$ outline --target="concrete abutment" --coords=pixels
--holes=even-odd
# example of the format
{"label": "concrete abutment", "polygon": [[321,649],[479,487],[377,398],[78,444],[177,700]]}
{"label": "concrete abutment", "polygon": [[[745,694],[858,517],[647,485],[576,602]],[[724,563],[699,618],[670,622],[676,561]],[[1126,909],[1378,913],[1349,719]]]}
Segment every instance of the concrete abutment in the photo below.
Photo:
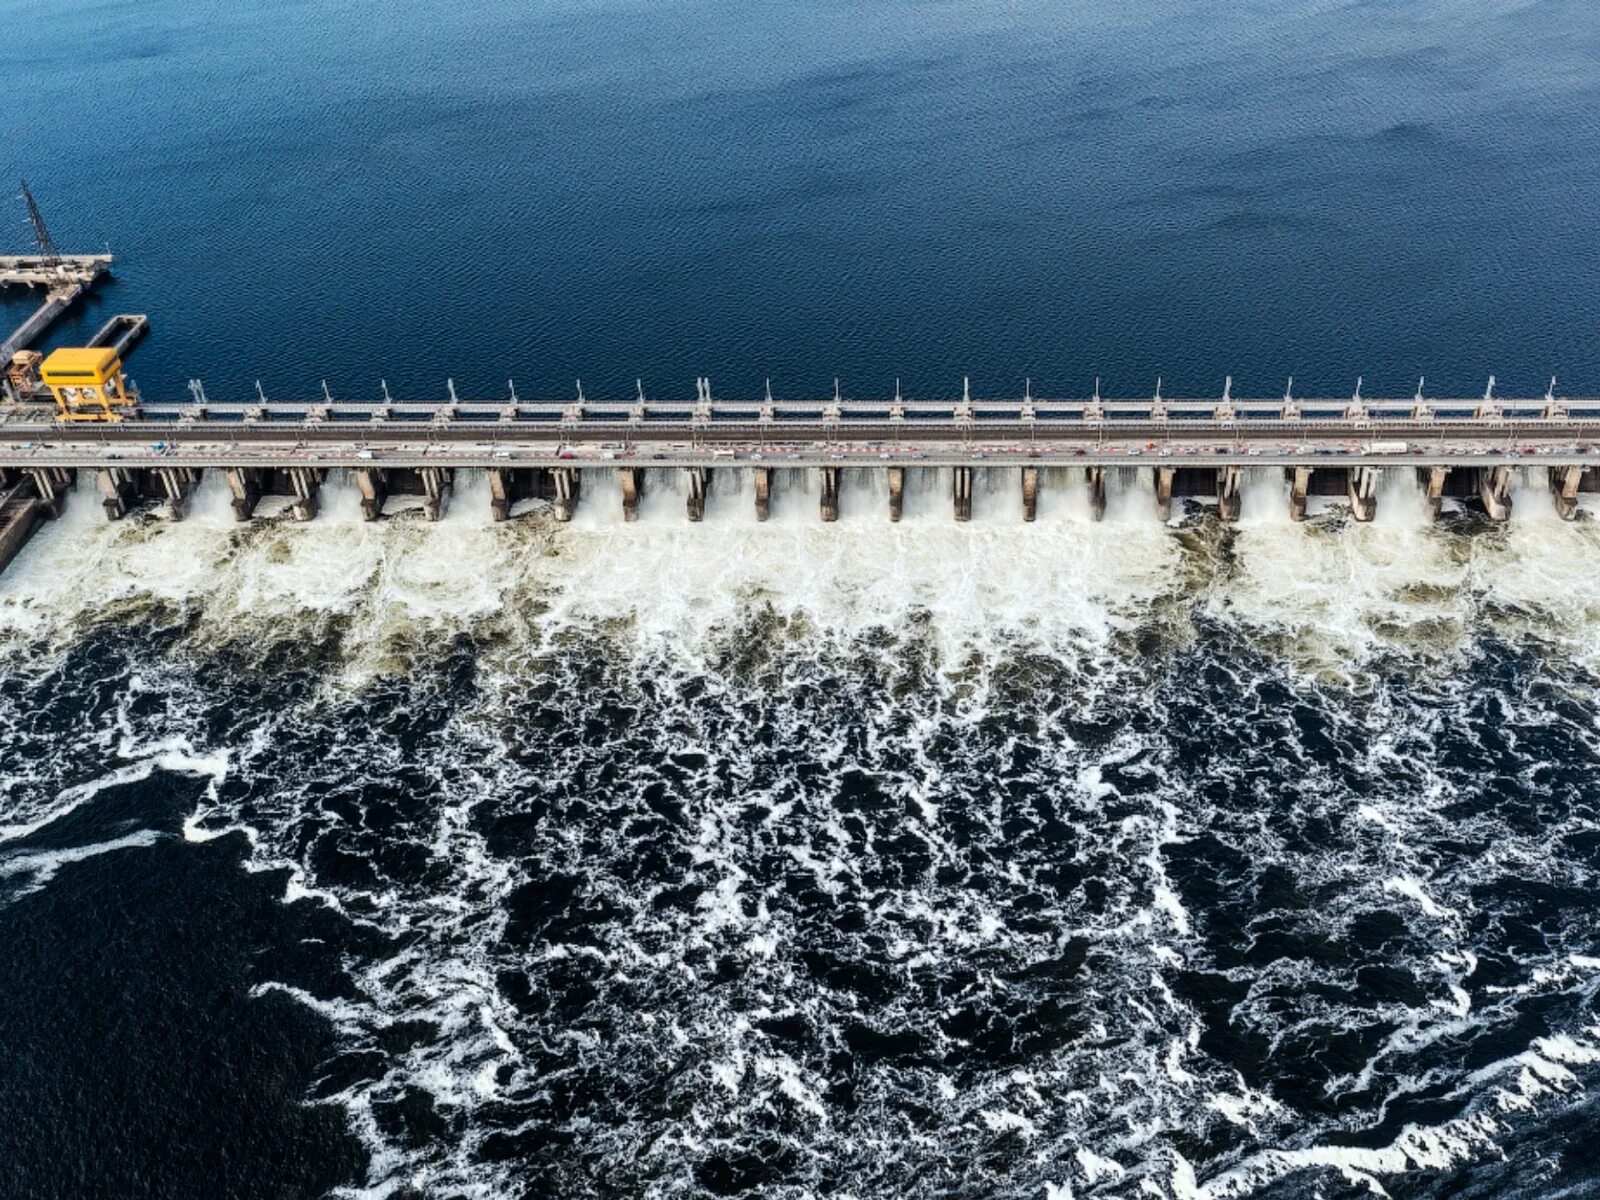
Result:
{"label": "concrete abutment", "polygon": [[972,467],[958,466],[953,469],[953,489],[954,519],[958,522],[967,522],[971,520],[972,512]]}
{"label": "concrete abutment", "polygon": [[1511,508],[1510,491],[1514,475],[1513,468],[1506,466],[1483,467],[1477,470],[1477,492],[1486,512],[1492,521],[1503,522],[1509,519]]}
{"label": "concrete abutment", "polygon": [[1556,511],[1560,519],[1567,521],[1575,520],[1577,513],[1577,499],[1583,483],[1585,468],[1579,466],[1551,467],[1549,474],[1549,483]]}
{"label": "concrete abutment", "polygon": [[825,466],[819,469],[821,488],[820,506],[821,518],[824,522],[834,522],[838,520],[839,512],[839,498],[840,468]]}
{"label": "concrete abutment", "polygon": [[771,468],[758,467],[753,469],[753,476],[755,515],[758,522],[768,521],[770,514],[771,484]]}
{"label": "concrete abutment", "polygon": [[1347,488],[1353,519],[1358,522],[1367,523],[1375,519],[1377,501],[1376,496],[1379,477],[1379,468],[1363,466],[1350,469],[1347,473]]}
{"label": "concrete abutment", "polygon": [[619,468],[618,475],[622,499],[622,509],[624,521],[630,523],[638,520],[640,499],[643,493],[643,479],[644,473],[641,468]]}
{"label": "concrete abutment", "polygon": [[554,468],[550,473],[556,519],[564,523],[572,521],[580,497],[581,485],[581,471],[575,468]]}
{"label": "concrete abutment", "polygon": [[58,518],[64,510],[67,496],[75,481],[75,472],[70,469],[55,467],[25,467],[25,475],[32,482],[35,496],[44,516],[50,519]]}
{"label": "concrete abutment", "polygon": [[701,467],[685,468],[688,483],[687,496],[687,517],[692,522],[701,522],[704,518],[707,495],[710,483],[709,469]]}
{"label": "concrete abutment", "polygon": [[1216,486],[1219,515],[1224,522],[1234,522],[1238,520],[1241,508],[1241,496],[1242,468],[1235,466],[1227,466],[1218,469]]}
{"label": "concrete abutment", "polygon": [[290,509],[293,519],[298,522],[309,522],[315,518],[319,510],[320,490],[325,472],[317,468],[303,467],[289,467],[287,473],[294,498]]}
{"label": "concrete abutment", "polygon": [[125,468],[111,467],[94,472],[102,497],[103,506],[110,520],[121,519],[138,500],[140,491],[135,473]]}
{"label": "concrete abutment", "polygon": [[1096,521],[1103,520],[1106,508],[1105,467],[1089,467],[1087,472],[1090,512],[1092,519]]}
{"label": "concrete abutment", "polygon": [[1300,522],[1305,520],[1313,470],[1309,467],[1297,467],[1289,469],[1290,483],[1290,517],[1292,521]]}
{"label": "concrete abutment", "polygon": [[226,468],[225,473],[231,495],[231,507],[236,521],[243,522],[250,520],[264,492],[265,487],[264,472],[259,468]]}

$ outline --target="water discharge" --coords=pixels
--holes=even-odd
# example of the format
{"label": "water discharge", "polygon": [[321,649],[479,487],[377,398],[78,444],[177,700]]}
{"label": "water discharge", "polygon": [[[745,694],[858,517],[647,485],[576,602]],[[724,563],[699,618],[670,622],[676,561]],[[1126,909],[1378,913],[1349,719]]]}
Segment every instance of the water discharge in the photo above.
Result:
{"label": "water discharge", "polygon": [[[749,478],[716,472],[703,524],[686,523],[682,475],[648,471],[637,523],[623,523],[617,480],[594,473],[569,527],[533,507],[499,527],[469,478],[439,525],[407,512],[367,525],[348,481],[330,479],[318,521],[233,523],[225,490],[208,478],[181,524],[147,514],[109,525],[83,493],[0,580],[1,728],[15,773],[0,806],[0,897],[8,903],[89,857],[144,853],[154,834],[135,825],[81,846],[34,843],[137,775],[196,780],[182,832],[196,842],[243,831],[251,870],[284,870],[286,903],[326,906],[344,931],[332,975],[264,977],[257,991],[294,997],[336,1029],[342,1047],[308,1099],[340,1108],[371,1154],[358,1195],[1033,1196],[1433,1195],[1485,1171],[1536,1188],[1565,1178],[1560,1124],[1600,1071],[1592,894],[1600,853],[1596,814],[1600,540],[1589,517],[1564,525],[1534,487],[1499,529],[1459,511],[1427,526],[1414,485],[1396,480],[1366,526],[1329,500],[1290,523],[1280,480],[1252,472],[1234,528],[1192,505],[1159,524],[1147,479],[1113,472],[1099,523],[1081,481],[1045,479],[1036,523],[1022,524],[1014,471],[978,471],[971,524],[950,521],[948,474],[909,471],[903,523],[889,525],[882,473],[845,471],[837,525],[817,522],[817,481],[780,472],[769,523],[755,523]],[[84,737],[65,743],[39,713],[97,713]]]}

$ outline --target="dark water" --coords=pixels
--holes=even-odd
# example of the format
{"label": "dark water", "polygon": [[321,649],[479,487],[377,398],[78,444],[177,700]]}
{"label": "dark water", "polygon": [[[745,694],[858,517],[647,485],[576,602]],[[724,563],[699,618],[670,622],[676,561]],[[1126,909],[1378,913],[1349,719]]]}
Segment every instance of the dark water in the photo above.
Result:
{"label": "dark water", "polygon": [[[722,393],[754,393],[769,375],[780,394],[887,393],[899,375],[912,390],[950,395],[970,373],[979,392],[1087,393],[1097,375],[1115,392],[1217,395],[1228,372],[1242,390],[1278,395],[1290,373],[1306,391],[1411,394],[1420,374],[1442,391],[1478,395],[1493,372],[1506,388],[1540,395],[1552,373],[1578,392],[1600,390],[1594,319],[1599,27],[1584,3],[1376,4],[1012,4],[990,14],[951,4],[591,4],[241,3],[203,12],[182,4],[12,4],[18,31],[0,50],[9,89],[0,171],[30,175],[61,243],[123,254],[120,280],[83,319],[130,308],[153,313],[158,333],[139,354],[136,376],[151,393],[178,397],[196,375],[219,397],[314,394],[325,377],[338,394],[373,399],[381,376],[410,396],[442,399],[447,375],[472,394],[499,395],[513,375],[524,394],[632,394],[636,376],[658,395],[687,394],[702,374]],[[20,207],[10,240],[26,242]]]}
{"label": "dark water", "polygon": [[[913,479],[906,524],[888,527],[872,479],[847,479],[842,522],[824,529],[797,479],[758,528],[738,472],[720,472],[705,525],[686,527],[675,479],[653,476],[637,526],[598,480],[570,529],[529,515],[497,528],[466,478],[447,521],[361,524],[347,482],[333,479],[318,523],[234,525],[214,479],[181,526],[149,513],[109,526],[81,494],[0,582],[0,1196],[781,1197],[1533,1197],[1595,1195],[1600,971],[1600,525],[1557,523],[1531,474],[1507,529],[1460,511],[1427,528],[1405,480],[1390,481],[1376,526],[1350,527],[1337,507],[1292,527],[1273,481],[1253,477],[1237,530],[1198,510],[1158,527],[1145,480],[1115,479],[1107,522],[1089,523],[1080,481],[1048,478],[1037,526],[1017,521],[1014,479],[982,474],[975,522],[954,527],[936,477]],[[124,309],[150,311],[157,330],[132,361],[146,391],[310,392],[492,390],[683,390],[706,372],[719,390],[877,390],[978,388],[1164,390],[1333,390],[1478,390],[1600,386],[1592,319],[1600,27],[1582,6],[1081,7],[601,7],[191,6],[12,6],[0,171],[27,171],[63,246],[110,240],[124,262],[77,327]]]}

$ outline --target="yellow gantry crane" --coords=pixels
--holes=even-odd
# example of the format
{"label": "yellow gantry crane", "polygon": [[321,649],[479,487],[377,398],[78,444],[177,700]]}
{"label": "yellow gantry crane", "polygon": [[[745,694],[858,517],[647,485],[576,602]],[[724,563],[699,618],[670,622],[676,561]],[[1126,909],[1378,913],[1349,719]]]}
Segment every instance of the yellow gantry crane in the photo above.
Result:
{"label": "yellow gantry crane", "polygon": [[40,251],[37,255],[0,256],[0,286],[15,284],[45,289],[43,304],[11,334],[0,339],[0,398],[9,403],[28,403],[41,398],[41,387],[54,399],[60,421],[119,421],[137,412],[138,396],[124,376],[122,356],[149,327],[144,314],[117,314],[85,346],[61,348],[45,357],[27,347],[43,338],[50,326],[82,296],[110,273],[111,254],[65,255],[58,252],[25,180],[21,190]]}
{"label": "yellow gantry crane", "polygon": [[137,403],[136,397],[131,394],[123,374],[122,362],[116,350],[109,347],[59,348],[50,353],[39,367],[39,379],[50,391],[57,405],[59,419],[67,421],[120,421]]}

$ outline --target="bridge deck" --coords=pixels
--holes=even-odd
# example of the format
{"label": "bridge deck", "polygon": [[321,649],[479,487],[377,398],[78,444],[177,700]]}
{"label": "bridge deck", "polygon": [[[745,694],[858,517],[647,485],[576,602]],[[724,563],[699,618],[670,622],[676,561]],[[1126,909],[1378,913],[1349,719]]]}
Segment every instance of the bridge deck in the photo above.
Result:
{"label": "bridge deck", "polygon": [[1519,401],[1429,401],[1425,410],[1373,400],[1352,416],[1349,402],[1301,401],[1291,415],[1280,402],[1236,401],[1226,413],[1217,402],[1105,402],[1101,411],[1038,402],[1032,413],[1007,402],[921,404],[922,418],[847,406],[839,413],[808,406],[725,405],[707,409],[596,405],[271,405],[143,406],[137,418],[110,424],[60,424],[48,408],[22,404],[0,412],[0,466],[45,461],[70,468],[110,461],[210,463],[275,461],[347,467],[365,462],[603,466],[625,461],[639,465],[1001,465],[1151,465],[1157,458],[1197,466],[1256,461],[1263,465],[1423,465],[1468,460],[1588,464],[1600,448],[1600,399]]}
{"label": "bridge deck", "polygon": [[[1374,520],[1382,479],[1413,476],[1435,517],[1446,498],[1472,500],[1497,521],[1507,519],[1519,479],[1549,487],[1559,516],[1576,517],[1579,494],[1600,488],[1600,419],[1585,420],[1549,403],[1521,420],[1498,406],[1461,419],[1418,416],[1375,421],[1367,412],[1320,419],[1277,413],[1254,418],[1210,410],[1187,420],[1150,406],[1056,424],[965,404],[941,420],[852,420],[835,413],[760,416],[719,422],[703,411],[684,421],[616,420],[613,414],[561,410],[554,421],[475,420],[469,407],[412,409],[427,419],[401,416],[401,405],[361,413],[285,406],[146,408],[138,418],[112,423],[59,424],[22,405],[0,418],[0,484],[24,479],[50,515],[59,512],[74,484],[94,478],[109,516],[121,516],[142,500],[156,500],[178,518],[208,469],[225,475],[238,519],[249,519],[263,495],[285,495],[296,520],[314,520],[330,469],[359,488],[365,518],[380,519],[390,494],[421,496],[429,519],[439,519],[461,471],[478,471],[487,479],[494,520],[505,520],[518,500],[548,501],[559,520],[570,520],[600,471],[632,521],[642,492],[662,486],[662,473],[679,472],[689,521],[703,520],[707,498],[737,471],[752,490],[757,520],[767,519],[773,487],[803,471],[819,496],[822,521],[838,520],[840,491],[854,472],[886,474],[890,521],[900,519],[908,469],[944,469],[957,521],[971,520],[977,472],[1003,470],[1020,487],[1025,521],[1035,519],[1042,488],[1086,484],[1095,518],[1105,511],[1108,491],[1136,486],[1151,492],[1162,520],[1180,497],[1215,503],[1223,520],[1237,520],[1249,472],[1274,471],[1285,486],[1292,519],[1304,519],[1310,496],[1341,494],[1357,522]],[[1142,468],[1112,486],[1112,468]],[[1070,469],[1047,477],[1040,468]]]}
{"label": "bridge deck", "polygon": [[0,286],[16,285],[49,287],[65,283],[88,283],[108,271],[113,260],[110,254],[92,255],[66,255],[50,258],[40,255],[0,256]]}

